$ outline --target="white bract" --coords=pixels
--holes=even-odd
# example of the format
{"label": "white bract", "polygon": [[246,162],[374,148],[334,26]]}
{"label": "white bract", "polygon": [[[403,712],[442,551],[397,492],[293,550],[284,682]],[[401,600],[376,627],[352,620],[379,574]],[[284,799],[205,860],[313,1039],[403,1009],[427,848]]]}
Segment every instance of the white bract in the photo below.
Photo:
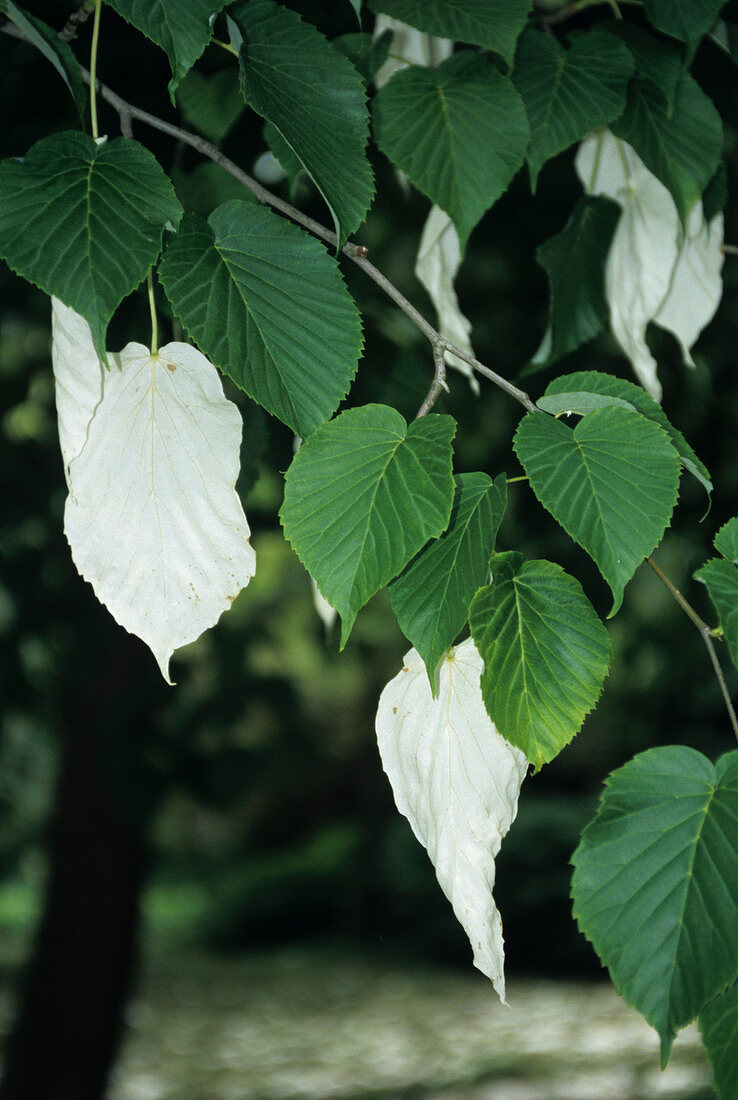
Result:
{"label": "white bract", "polygon": [[254,574],[255,554],[249,543],[249,528],[236,490],[242,428],[239,410],[225,398],[217,370],[199,351],[183,343],[168,344],[154,357],[144,345],[130,343],[120,354],[109,354],[110,370],[104,370],[93,351],[88,325],[70,310],[55,302],[53,357],[60,433],[70,492],[65,509],[65,531],[76,567],[119,623],[150,646],[168,683],[172,651],[190,642],[215,623]]}
{"label": "white bract", "polygon": [[315,609],[324,626],[326,633],[330,632],[336,620],[338,612],[322,594],[318,588],[317,584],[311,577],[311,587],[313,595],[313,600]]}
{"label": "white bract", "polygon": [[433,699],[423,661],[413,648],[405,657],[403,670],[382,691],[375,725],[383,766],[389,778],[398,808],[408,819],[417,838],[428,851],[441,886],[469,938],[477,967],[489,978],[504,1004],[505,994],[502,922],[492,895],[495,878],[495,857],[516,815],[519,792],[529,764],[522,752],[501,738],[486,712],[480,688],[482,661],[471,638],[450,651],[439,667],[437,699]]}
{"label": "white bract", "polygon": [[374,38],[378,38],[389,30],[393,33],[391,53],[375,77],[375,84],[378,89],[385,85],[393,74],[412,65],[435,67],[452,55],[453,40],[438,38],[409,26],[396,18],[380,14],[375,21]]}
{"label": "white bract", "polygon": [[60,442],[67,485],[70,490],[69,464],[82,450],[87,438],[87,431],[102,394],[103,366],[95,350],[89,325],[79,314],[56,299],[52,299],[52,359],[55,378],[55,392]]}
{"label": "white bract", "polygon": [[605,195],[617,201],[622,209],[606,263],[605,286],[613,332],[632,364],[635,374],[657,401],[663,392],[657,376],[657,366],[645,340],[647,324],[652,321],[672,332],[680,343],[685,364],[693,366],[690,349],[715,312],[722,296],[723,216],[718,213],[707,226],[701,202],[694,204],[683,231],[675,204],[668,190],[647,168],[629,145],[605,130],[588,136],[582,143],[576,157],[576,169],[587,192]]}
{"label": "white bract", "polygon": [[[438,315],[439,331],[442,336],[473,355],[473,349],[470,340],[471,324],[460,309],[454,286],[454,281],[461,264],[461,250],[457,232],[450,217],[435,204],[431,209],[425,224],[415,264],[415,275],[428,292]],[[470,365],[447,351],[445,357],[447,363],[468,377],[473,391],[479,394],[479,386]]]}

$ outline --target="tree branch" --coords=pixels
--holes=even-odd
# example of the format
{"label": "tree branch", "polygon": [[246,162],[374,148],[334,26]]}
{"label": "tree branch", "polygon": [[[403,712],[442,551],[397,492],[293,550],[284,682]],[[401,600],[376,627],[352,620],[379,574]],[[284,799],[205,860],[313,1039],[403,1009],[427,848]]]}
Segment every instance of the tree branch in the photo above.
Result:
{"label": "tree branch", "polygon": [[444,348],[439,344],[434,347],[435,374],[433,382],[426,397],[420,407],[416,415],[416,419],[424,416],[432,409],[442,390],[448,391],[448,387],[446,381],[446,365]]}
{"label": "tree branch", "polygon": [[662,582],[699,632],[705,644],[717,678],[735,736],[738,740],[738,721],[713,642],[711,629],[697,613],[674,584],[663,572],[651,556],[646,561]]}
{"label": "tree branch", "polygon": [[[122,129],[127,126],[130,132],[130,120],[137,120],[186,144],[221,167],[236,179],[260,201],[293,220],[334,248],[339,244],[334,232],[266,189],[206,139],[168,122],[127,102],[105,85],[98,82],[99,95],[120,115]],[[439,376],[435,350],[439,348],[452,353],[524,406],[529,411],[535,411],[536,407],[527,393],[442,336],[409,301],[368,259],[366,247],[348,241],[340,251],[354,263],[391,298],[426,338],[432,347],[436,364],[436,381]],[[83,77],[89,82],[89,73],[82,68]]]}

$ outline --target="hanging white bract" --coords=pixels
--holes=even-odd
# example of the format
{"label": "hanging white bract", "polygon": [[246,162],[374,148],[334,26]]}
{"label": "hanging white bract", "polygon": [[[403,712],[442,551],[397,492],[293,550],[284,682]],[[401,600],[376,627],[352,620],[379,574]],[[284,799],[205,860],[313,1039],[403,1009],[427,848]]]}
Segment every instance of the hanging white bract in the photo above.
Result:
{"label": "hanging white bract", "polygon": [[529,765],[523,753],[502,738],[486,713],[479,683],[483,663],[471,638],[450,651],[439,667],[437,699],[433,699],[424,663],[414,648],[405,656],[403,669],[382,691],[375,725],[383,766],[389,778],[398,808],[409,820],[415,835],[428,851],[440,884],[470,940],[476,966],[491,980],[503,1003],[505,998],[502,922],[492,895],[495,878],[495,857],[516,815],[519,792]]}
{"label": "hanging white bract", "polygon": [[225,398],[217,370],[199,351],[183,343],[168,344],[154,357],[144,345],[130,343],[120,354],[109,354],[110,370],[104,370],[93,350],[89,327],[76,313],[54,300],[53,305],[53,357],[60,436],[70,494],[65,508],[65,532],[78,570],[121,625],[144,640],[152,650],[167,682],[172,651],[190,642],[215,623],[254,574],[255,554],[249,543],[249,528],[236,489],[242,428],[239,410]]}
{"label": "hanging white bract", "polygon": [[[470,341],[471,323],[460,310],[454,284],[461,262],[461,250],[457,232],[450,217],[440,208],[434,205],[431,209],[425,224],[415,264],[415,275],[428,292],[437,313],[439,330],[441,335],[472,355],[473,349]],[[473,392],[479,393],[479,386],[470,365],[449,352],[445,352],[446,363],[468,377]]]}
{"label": "hanging white bract", "polygon": [[673,199],[666,187],[649,171],[630,146],[605,129],[587,137],[577,152],[576,169],[588,193],[607,195],[623,207],[606,262],[605,285],[613,333],[630,360],[636,376],[657,401],[663,393],[657,374],[657,366],[645,340],[647,324],[652,321],[673,332],[680,344],[685,364],[693,366],[690,350],[702,330],[713,317],[722,296],[723,216],[719,214],[706,224],[701,201],[692,208],[683,231]]}

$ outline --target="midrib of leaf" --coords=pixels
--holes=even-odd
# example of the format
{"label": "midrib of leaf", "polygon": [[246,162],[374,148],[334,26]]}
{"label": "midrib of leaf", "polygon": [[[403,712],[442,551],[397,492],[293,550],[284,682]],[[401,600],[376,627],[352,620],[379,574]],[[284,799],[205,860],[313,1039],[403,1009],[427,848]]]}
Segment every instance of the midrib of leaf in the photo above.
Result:
{"label": "midrib of leaf", "polygon": [[[523,630],[523,620],[521,610],[517,583],[516,582],[517,578],[513,576],[512,580],[518,626],[518,632],[520,640],[521,665],[523,677],[523,693],[527,717],[528,726],[530,727],[532,715],[529,694],[525,644]],[[530,743],[530,733],[526,740]]]}
{"label": "midrib of leaf", "polygon": [[554,78],[554,84],[545,109],[544,118],[544,126],[542,127],[547,133],[550,120],[553,110],[554,103],[562,80],[567,60],[566,56],[556,59],[558,70]]}
{"label": "midrib of leaf", "polygon": [[[451,560],[451,568],[447,571],[443,581],[441,590],[442,594],[442,600],[445,602],[451,580],[452,571],[455,567],[461,550],[462,536],[457,541],[456,548]],[[484,493],[474,508],[470,513],[467,521],[460,530],[462,535],[468,531],[472,521],[482,503],[481,502],[487,494],[488,490],[487,488]],[[433,631],[433,636],[434,642],[438,634],[438,624],[439,616],[436,616]]]}
{"label": "midrib of leaf", "polygon": [[272,351],[271,344],[265,337],[257,319],[245,298],[237,281],[234,277],[229,263],[219,247],[218,243],[213,233],[213,246],[219,257],[229,274],[231,283],[243,304],[244,310],[258,333],[267,356],[278,376],[293,418],[296,422],[299,419],[289,387]]}

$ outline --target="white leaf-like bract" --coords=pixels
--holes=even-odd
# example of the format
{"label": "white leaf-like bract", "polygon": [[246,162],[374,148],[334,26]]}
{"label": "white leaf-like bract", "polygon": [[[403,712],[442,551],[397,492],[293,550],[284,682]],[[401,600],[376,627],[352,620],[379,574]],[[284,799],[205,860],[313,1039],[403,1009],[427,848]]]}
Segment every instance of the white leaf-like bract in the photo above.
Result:
{"label": "white leaf-like bract", "polygon": [[84,447],[90,422],[102,395],[103,367],[95,350],[90,328],[83,317],[57,299],[52,298],[52,356],[60,443],[67,485],[70,489],[69,465]]}
{"label": "white leaf-like bract", "polygon": [[337,618],[337,611],[323,595],[320,591],[315,581],[311,577],[311,586],[315,610],[324,625],[326,633],[330,632]]}
{"label": "white leaf-like bract", "polygon": [[684,232],[673,199],[666,187],[648,170],[632,148],[605,129],[587,137],[579,147],[575,166],[586,191],[613,198],[623,209],[612,241],[605,270],[605,288],[613,333],[630,360],[636,376],[657,401],[663,393],[657,375],[657,365],[646,344],[646,327],[652,321],[671,331],[680,343],[685,364],[693,366],[690,350],[702,330],[713,317],[722,296],[723,216],[718,214],[707,226],[700,201],[691,209]]}
{"label": "white leaf-like bract", "polygon": [[409,26],[396,18],[381,14],[376,17],[374,32],[375,40],[389,30],[393,32],[391,55],[385,62],[375,77],[375,84],[378,89],[385,85],[393,74],[412,65],[436,67],[453,54],[453,40],[438,38]]}
{"label": "white leaf-like bract", "polygon": [[[70,491],[65,510],[65,531],[76,567],[117,621],[150,646],[168,683],[172,651],[194,640],[219,618],[254,574],[255,554],[249,543],[249,528],[236,489],[242,426],[238,408],[226,399],[214,366],[192,346],[172,342],[153,357],[145,346],[131,343],[120,354],[109,354],[110,368],[103,373],[101,398],[84,406],[91,417],[83,432],[84,417],[71,400],[75,392],[86,395],[85,369],[95,378],[102,365],[88,359],[87,329],[57,308],[54,357],[62,447],[72,456],[67,466]],[[78,357],[73,346],[76,335],[81,343]]]}
{"label": "white leaf-like bract", "polygon": [[502,923],[492,894],[495,878],[495,857],[516,815],[519,792],[529,764],[523,753],[502,738],[487,715],[479,685],[483,663],[471,638],[450,651],[439,667],[437,699],[433,699],[424,663],[414,648],[405,656],[403,669],[382,691],[375,723],[382,763],[389,778],[399,811],[407,817],[417,838],[427,848],[441,886],[469,938],[474,954],[474,963],[490,980],[504,1004],[505,995]]}
{"label": "white leaf-like bract", "polygon": [[[415,275],[428,292],[438,315],[439,331],[442,336],[473,355],[473,349],[470,340],[471,324],[460,309],[454,286],[454,282],[461,263],[461,250],[457,231],[450,217],[440,208],[434,205],[430,211],[423,230],[415,266]],[[450,352],[445,352],[445,359],[448,364],[468,377],[473,392],[479,393],[479,387],[471,366]]]}

